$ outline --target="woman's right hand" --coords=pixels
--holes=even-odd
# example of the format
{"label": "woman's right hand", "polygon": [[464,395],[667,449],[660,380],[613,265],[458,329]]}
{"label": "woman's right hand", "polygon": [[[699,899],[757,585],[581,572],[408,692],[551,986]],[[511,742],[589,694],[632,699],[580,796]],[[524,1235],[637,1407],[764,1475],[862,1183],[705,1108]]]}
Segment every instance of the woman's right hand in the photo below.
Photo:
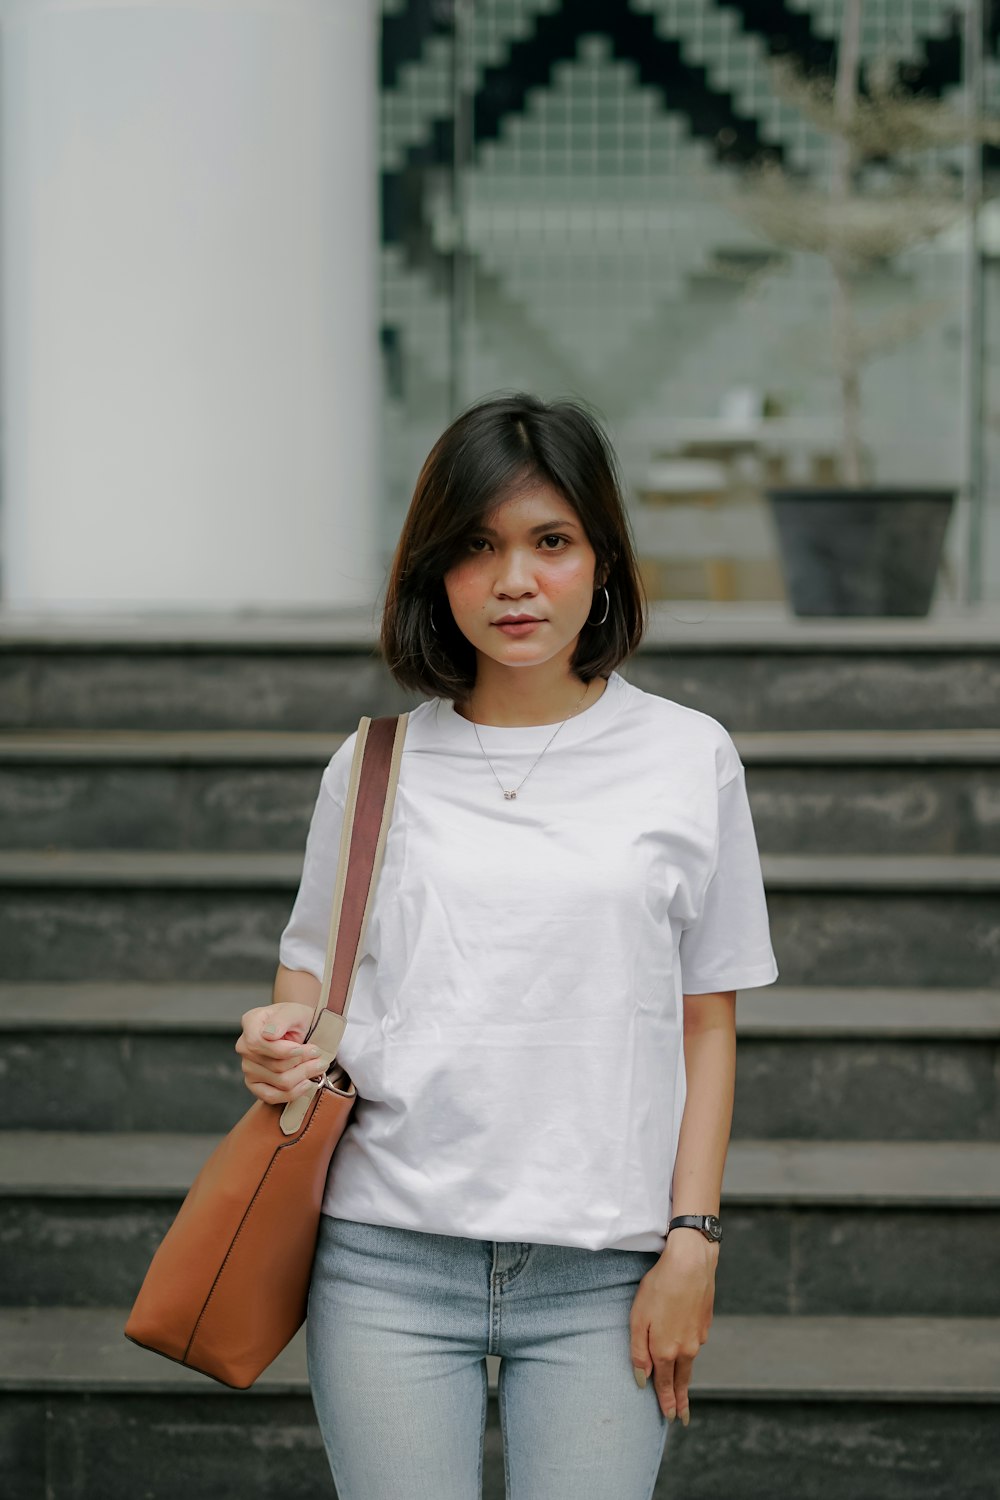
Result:
{"label": "woman's right hand", "polygon": [[234,1047],[241,1058],[245,1085],[262,1102],[282,1104],[310,1091],[312,1081],[323,1073],[322,1065],[317,1069],[315,1059],[321,1056],[320,1049],[303,1041],[311,1025],[314,1012],[312,1007],[290,1002],[251,1009],[242,1016],[243,1030]]}

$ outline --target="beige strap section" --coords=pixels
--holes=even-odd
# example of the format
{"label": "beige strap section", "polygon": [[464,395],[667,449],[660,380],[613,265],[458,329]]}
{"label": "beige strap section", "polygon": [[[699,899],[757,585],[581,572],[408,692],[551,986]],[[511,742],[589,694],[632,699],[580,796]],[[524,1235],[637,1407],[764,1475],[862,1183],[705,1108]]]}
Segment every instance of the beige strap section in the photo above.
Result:
{"label": "beige strap section", "polygon": [[[397,787],[408,713],[398,715],[382,817],[375,850],[373,867],[347,996],[342,1015],[326,1008],[347,880],[349,855],[355,819],[362,764],[371,718],[366,716],[360,720],[346,798],[323,978],[308,1040],[322,1049],[316,1063],[317,1072],[326,1072],[334,1061],[344,1030],[383,856]],[[283,1134],[292,1135],[299,1130],[317,1089],[323,1085],[317,1084],[316,1088],[289,1102],[281,1113],[280,1124]]]}

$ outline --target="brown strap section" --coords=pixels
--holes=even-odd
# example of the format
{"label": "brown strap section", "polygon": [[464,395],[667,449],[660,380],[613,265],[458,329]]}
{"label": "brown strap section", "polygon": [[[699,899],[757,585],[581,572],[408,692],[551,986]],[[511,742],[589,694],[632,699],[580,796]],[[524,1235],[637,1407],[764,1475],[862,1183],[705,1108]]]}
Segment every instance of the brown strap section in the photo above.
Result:
{"label": "brown strap section", "polygon": [[362,924],[370,892],[377,845],[386,801],[398,716],[384,716],[371,719],[363,755],[341,916],[326,1008],[343,1015],[360,941]]}

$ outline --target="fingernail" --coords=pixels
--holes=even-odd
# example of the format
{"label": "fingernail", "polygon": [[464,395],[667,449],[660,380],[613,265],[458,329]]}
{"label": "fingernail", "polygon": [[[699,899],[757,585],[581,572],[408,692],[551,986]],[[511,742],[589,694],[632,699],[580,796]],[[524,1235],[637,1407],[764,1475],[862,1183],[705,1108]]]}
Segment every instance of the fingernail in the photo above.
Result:
{"label": "fingernail", "polygon": [[675,1419],[677,1414],[675,1409],[668,1409],[666,1413],[667,1418],[668,1422],[673,1423]]}
{"label": "fingernail", "polygon": [[276,1033],[276,1028],[272,1025],[267,1027],[263,1028],[262,1034],[267,1037],[273,1037]]}
{"label": "fingernail", "polygon": [[685,1410],[680,1415],[682,1424],[686,1427],[689,1425],[690,1418],[690,1414],[689,1410]]}
{"label": "fingernail", "polygon": [[645,1389],[647,1382],[647,1376],[645,1370],[640,1367],[633,1366],[634,1377],[637,1385],[641,1389]]}
{"label": "fingernail", "polygon": [[312,1046],[309,1050],[309,1055],[314,1058],[321,1056],[321,1049],[316,1046]]}
{"label": "fingernail", "polygon": [[290,1058],[294,1060],[298,1060],[302,1058],[303,1054],[301,1050],[295,1050],[291,1055],[290,1053]]}

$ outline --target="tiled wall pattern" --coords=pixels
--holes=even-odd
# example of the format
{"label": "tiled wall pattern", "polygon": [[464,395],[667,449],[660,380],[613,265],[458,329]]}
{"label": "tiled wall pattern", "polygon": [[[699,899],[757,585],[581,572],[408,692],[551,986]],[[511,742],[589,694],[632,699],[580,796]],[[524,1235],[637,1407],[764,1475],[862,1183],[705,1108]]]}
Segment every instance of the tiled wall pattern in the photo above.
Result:
{"label": "tiled wall pattern", "polygon": [[[793,52],[829,59],[840,22],[841,0],[777,0],[768,29],[754,29],[762,8],[689,0],[613,0],[586,13],[605,17],[604,29],[583,31],[575,24],[573,0],[471,0],[459,74],[475,99],[475,129],[464,185],[465,231],[457,230],[451,202],[451,125],[454,76],[453,39],[445,8],[418,7],[431,20],[423,38],[411,30],[381,97],[381,164],[394,210],[382,250],[383,328],[388,345],[384,456],[386,553],[392,549],[420,462],[448,419],[454,353],[448,251],[460,231],[469,252],[469,318],[459,331],[465,401],[491,390],[523,386],[545,395],[579,393],[602,409],[637,485],[662,427],[684,418],[711,418],[733,387],[752,386],[794,414],[835,425],[836,391],[827,351],[828,280],[825,265],[812,255],[786,255],[779,266],[766,242],[732,213],[726,202],[753,152],[769,148],[808,181],[829,168],[829,139],[773,92],[768,57],[778,35]],[[952,234],[908,252],[868,284],[864,299],[872,320],[898,307],[926,308],[927,327],[869,367],[865,390],[869,447],[879,480],[949,482],[961,467],[961,235]],[[888,55],[934,72],[939,96],[960,104],[959,75],[943,75],[954,0],[868,0],[863,37],[864,56]],[[405,19],[417,8],[406,0],[383,0],[386,27]],[[1000,59],[990,56],[989,101],[1000,109]],[[961,163],[952,150],[936,155],[943,168]]]}
{"label": "tiled wall pattern", "polygon": [[[895,51],[902,57],[915,56],[927,37],[947,35],[956,9],[955,0],[883,0],[883,3],[867,5],[862,16],[862,45],[869,56],[880,49]],[[809,17],[814,31],[833,40],[838,36],[843,14],[843,0],[787,0],[788,9]]]}

